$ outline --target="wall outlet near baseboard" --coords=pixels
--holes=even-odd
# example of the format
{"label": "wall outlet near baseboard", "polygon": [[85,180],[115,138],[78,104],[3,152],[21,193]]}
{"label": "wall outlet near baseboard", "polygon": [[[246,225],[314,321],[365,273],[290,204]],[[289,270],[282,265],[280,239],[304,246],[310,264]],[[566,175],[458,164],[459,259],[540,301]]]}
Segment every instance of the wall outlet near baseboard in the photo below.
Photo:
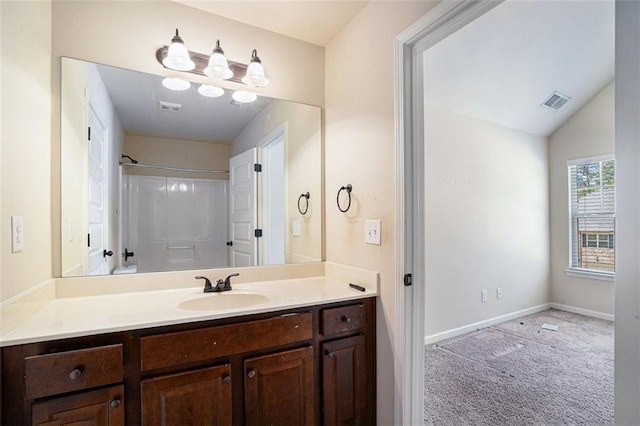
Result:
{"label": "wall outlet near baseboard", "polygon": [[496,297],[497,299],[501,299],[503,295],[502,288],[500,287],[499,286],[496,290]]}
{"label": "wall outlet near baseboard", "polygon": [[483,289],[481,292],[481,301],[482,303],[486,303],[488,299],[488,293],[486,289]]}

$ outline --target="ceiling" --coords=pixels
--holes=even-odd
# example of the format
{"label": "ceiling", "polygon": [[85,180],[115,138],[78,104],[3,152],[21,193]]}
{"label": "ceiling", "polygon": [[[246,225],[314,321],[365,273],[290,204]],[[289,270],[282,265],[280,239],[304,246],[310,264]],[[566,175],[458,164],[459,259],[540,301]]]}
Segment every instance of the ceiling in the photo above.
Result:
{"label": "ceiling", "polygon": [[[161,85],[163,77],[104,65],[96,65],[124,128],[127,134],[213,142],[218,143],[230,143],[254,119],[256,115],[273,100],[260,95],[254,103],[240,105],[232,100],[230,91],[226,91],[223,96],[216,98],[204,97],[197,92],[198,84],[192,84],[191,88],[185,91],[172,91]],[[177,112],[160,111],[160,101],[183,105],[181,111]]]}
{"label": "ceiling", "polygon": [[[533,134],[547,136],[553,132],[610,82],[614,79],[614,1],[585,0],[565,1],[527,1],[507,0],[429,49],[424,53],[425,103]],[[555,111],[540,105],[555,91],[572,98],[559,110]]]}
{"label": "ceiling", "polygon": [[172,0],[180,3],[214,14],[321,46],[327,46],[333,39],[369,2],[360,0],[304,0],[284,1],[264,0],[242,1]]}

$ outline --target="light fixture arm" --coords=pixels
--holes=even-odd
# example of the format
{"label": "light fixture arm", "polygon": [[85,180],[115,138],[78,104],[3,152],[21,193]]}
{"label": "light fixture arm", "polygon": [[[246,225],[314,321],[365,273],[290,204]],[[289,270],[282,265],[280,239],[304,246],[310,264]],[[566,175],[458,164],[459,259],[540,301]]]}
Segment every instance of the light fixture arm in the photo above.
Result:
{"label": "light fixture arm", "polygon": [[259,57],[257,55],[257,50],[255,49],[253,49],[251,57],[251,62],[254,62],[261,63],[261,61]]}

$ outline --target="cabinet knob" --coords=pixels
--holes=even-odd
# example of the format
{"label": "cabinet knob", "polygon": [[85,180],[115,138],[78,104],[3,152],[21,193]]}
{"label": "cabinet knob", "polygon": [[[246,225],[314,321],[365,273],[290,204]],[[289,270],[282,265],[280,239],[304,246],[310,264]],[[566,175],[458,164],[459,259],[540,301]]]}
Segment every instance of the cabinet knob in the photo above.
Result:
{"label": "cabinet knob", "polygon": [[70,380],[77,380],[81,377],[83,372],[81,367],[78,367],[71,371],[68,376]]}
{"label": "cabinet knob", "polygon": [[224,375],[222,379],[223,383],[227,384],[231,383],[231,379],[230,375]]}
{"label": "cabinet knob", "polygon": [[116,409],[114,408],[118,408],[121,404],[121,400],[119,398],[115,398],[117,399],[112,400],[110,404],[110,407]]}
{"label": "cabinet knob", "polygon": [[325,356],[329,358],[333,358],[334,356],[334,355],[331,351],[327,350],[325,350]]}
{"label": "cabinet knob", "polygon": [[250,368],[247,373],[247,376],[250,378],[252,378],[256,376],[256,370],[252,368]]}
{"label": "cabinet knob", "polygon": [[353,321],[352,320],[349,316],[345,315],[344,314],[341,318],[342,322],[344,322],[348,324],[349,324]]}

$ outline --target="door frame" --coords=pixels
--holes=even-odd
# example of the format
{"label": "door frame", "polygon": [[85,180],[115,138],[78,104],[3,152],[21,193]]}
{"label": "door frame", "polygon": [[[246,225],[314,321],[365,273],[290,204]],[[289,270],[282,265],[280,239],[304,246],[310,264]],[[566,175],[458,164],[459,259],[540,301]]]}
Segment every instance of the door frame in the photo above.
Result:
{"label": "door frame", "polygon": [[257,226],[265,231],[263,236],[258,242],[258,265],[269,265],[273,264],[268,247],[270,245],[273,235],[267,215],[270,210],[270,201],[269,192],[267,189],[267,181],[270,170],[270,166],[268,162],[267,151],[277,142],[282,141],[283,147],[283,171],[282,194],[285,204],[283,207],[284,211],[284,227],[282,236],[285,262],[286,264],[287,240],[287,225],[288,221],[286,205],[287,195],[287,172],[286,168],[287,148],[287,127],[286,123],[282,123],[256,144],[257,152],[257,161],[263,166],[263,171],[257,175],[257,192],[258,196],[257,207]]}
{"label": "door frame", "polygon": [[[425,261],[425,201],[424,162],[425,144],[423,94],[424,81],[421,54],[430,47],[466,25],[504,1],[453,0],[440,3],[394,39],[394,99],[396,162],[396,331],[394,341],[396,356],[394,366],[396,381],[396,395],[394,403],[394,423],[407,425],[422,424],[424,420],[424,309],[426,278]],[[412,285],[405,286],[405,274],[412,274]]]}

